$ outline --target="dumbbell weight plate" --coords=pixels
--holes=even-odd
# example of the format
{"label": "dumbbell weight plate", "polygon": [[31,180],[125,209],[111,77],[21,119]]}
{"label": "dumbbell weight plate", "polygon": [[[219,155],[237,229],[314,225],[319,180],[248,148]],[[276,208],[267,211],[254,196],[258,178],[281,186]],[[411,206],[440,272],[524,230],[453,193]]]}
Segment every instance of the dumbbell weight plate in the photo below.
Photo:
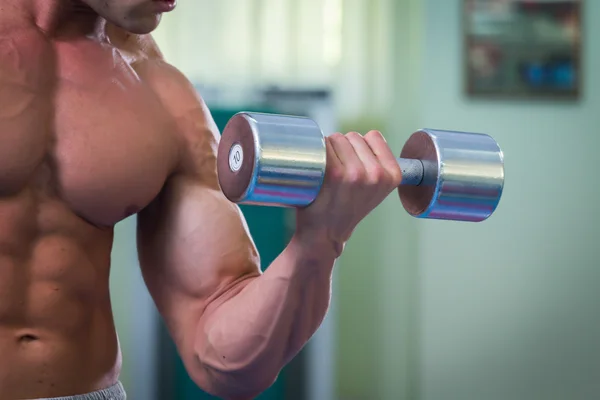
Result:
{"label": "dumbbell weight plate", "polygon": [[217,163],[219,180],[222,191],[230,201],[236,202],[243,200],[253,179],[253,173],[255,165],[257,145],[252,130],[251,124],[243,118],[234,116],[228,123],[221,137],[219,145]]}
{"label": "dumbbell weight plate", "polygon": [[420,218],[479,222],[488,218],[497,208],[503,191],[504,181],[504,158],[501,149],[493,138],[484,134],[424,129],[414,133],[405,144],[401,153],[401,158],[420,159],[425,165],[423,183],[417,186],[403,185],[399,186],[398,191],[403,206],[410,215]]}
{"label": "dumbbell weight plate", "polygon": [[230,200],[236,203],[291,207],[306,207],[317,197],[324,179],[326,162],[326,152],[324,136],[319,126],[312,119],[300,117],[259,113],[240,112],[232,117],[224,129],[219,144],[217,163],[218,177],[222,192]]}

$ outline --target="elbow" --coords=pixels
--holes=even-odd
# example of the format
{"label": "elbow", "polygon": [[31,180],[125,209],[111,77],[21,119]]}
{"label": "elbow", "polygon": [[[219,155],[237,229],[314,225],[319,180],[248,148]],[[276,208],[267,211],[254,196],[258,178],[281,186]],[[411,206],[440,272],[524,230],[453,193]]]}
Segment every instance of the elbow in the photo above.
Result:
{"label": "elbow", "polygon": [[213,379],[211,389],[208,393],[224,400],[251,400],[256,398],[264,392],[274,383],[275,379],[268,383],[252,382],[245,380],[240,380],[236,377],[221,377],[216,379]]}
{"label": "elbow", "polygon": [[199,372],[194,374],[190,374],[193,381],[202,389],[209,394],[225,400],[250,400],[254,399],[271,387],[278,377],[279,372],[257,367],[239,368],[228,367],[223,365],[218,367],[212,366],[202,363]]}
{"label": "elbow", "polygon": [[201,388],[210,394],[225,400],[250,400],[256,398],[274,384],[286,362],[287,348],[287,341],[280,339],[264,328],[258,332],[254,326],[240,322],[233,326],[228,319],[225,324],[220,320],[210,325],[202,324],[196,332],[193,348],[189,348],[189,354],[193,356],[193,370],[197,373],[192,378]]}
{"label": "elbow", "polygon": [[190,370],[190,376],[198,386],[211,395],[227,400],[252,400],[268,389],[276,380],[283,366],[283,358],[276,355],[280,352],[273,348],[263,341],[252,341],[252,347],[245,341],[232,344],[229,340],[227,344],[220,340],[203,340],[201,345],[195,346],[193,353],[193,366]]}

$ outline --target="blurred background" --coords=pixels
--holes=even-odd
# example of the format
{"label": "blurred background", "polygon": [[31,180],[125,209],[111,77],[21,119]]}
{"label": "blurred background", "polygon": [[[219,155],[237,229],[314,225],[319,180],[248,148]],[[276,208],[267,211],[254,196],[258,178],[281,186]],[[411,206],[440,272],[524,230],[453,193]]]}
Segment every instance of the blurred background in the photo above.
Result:
{"label": "blurred background", "polygon": [[[178,10],[165,16],[155,36],[167,59],[189,77],[208,104],[220,129],[236,111],[249,110],[311,116],[326,132],[379,129],[398,153],[410,134],[421,127],[490,133],[501,145],[507,162],[505,192],[496,213],[486,222],[475,224],[413,219],[407,215],[394,193],[359,226],[336,267],[332,308],[316,335],[260,400],[591,400],[600,398],[600,201],[596,171],[600,141],[600,24],[600,1],[432,0],[179,0]],[[134,216],[117,226],[111,281],[115,316],[124,355],[123,382],[133,400],[193,400],[212,399],[193,385],[186,374],[140,277],[135,246],[135,220]],[[243,207],[266,268],[286,244],[293,230],[289,210]]]}

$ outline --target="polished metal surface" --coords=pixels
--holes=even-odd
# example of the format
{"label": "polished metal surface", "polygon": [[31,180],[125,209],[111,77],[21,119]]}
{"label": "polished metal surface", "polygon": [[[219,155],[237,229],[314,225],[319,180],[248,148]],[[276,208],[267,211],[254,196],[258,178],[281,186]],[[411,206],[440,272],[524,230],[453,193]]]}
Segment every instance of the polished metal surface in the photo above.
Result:
{"label": "polished metal surface", "polygon": [[[415,217],[423,218],[479,222],[488,218],[498,206],[504,188],[504,160],[503,153],[496,141],[488,135],[475,133],[434,130],[421,130],[412,135],[407,142],[401,155],[402,158],[420,158],[424,164],[424,179],[420,186],[412,187],[401,186],[399,190],[401,199],[408,212]],[[433,180],[433,176],[438,176],[437,180]]]}
{"label": "polished metal surface", "polygon": [[397,158],[398,163],[402,172],[402,181],[399,185],[406,185],[415,186],[434,185],[437,181],[437,162],[408,158]]}
{"label": "polished metal surface", "polygon": [[428,160],[400,158],[397,158],[397,161],[402,171],[402,178],[401,185],[419,186],[432,185],[436,185],[438,171],[437,166],[437,162],[433,162]]}
{"label": "polished metal surface", "polygon": [[[283,115],[243,112],[235,115],[224,130],[219,146],[218,168],[220,184],[226,196],[235,203],[278,206],[304,207],[312,203],[318,195],[323,183],[326,167],[326,149],[324,136],[316,122],[308,118]],[[425,129],[415,132],[404,145],[398,161],[403,173],[403,178],[398,190],[403,206],[410,215],[420,218],[439,219],[477,222],[487,219],[497,208],[504,186],[504,164],[503,153],[494,139],[487,135],[474,133]]]}
{"label": "polished metal surface", "polygon": [[420,185],[423,179],[424,171],[424,166],[421,161],[416,159],[412,159],[398,158],[397,160],[402,172],[402,178],[401,185]]}
{"label": "polished metal surface", "polygon": [[326,150],[324,136],[319,126],[311,119],[303,117],[246,112],[241,114],[248,123],[253,133],[255,144],[254,171],[251,183],[239,202],[245,204],[268,204],[273,206],[302,207],[309,205],[317,196],[321,188],[324,178],[326,162]]}

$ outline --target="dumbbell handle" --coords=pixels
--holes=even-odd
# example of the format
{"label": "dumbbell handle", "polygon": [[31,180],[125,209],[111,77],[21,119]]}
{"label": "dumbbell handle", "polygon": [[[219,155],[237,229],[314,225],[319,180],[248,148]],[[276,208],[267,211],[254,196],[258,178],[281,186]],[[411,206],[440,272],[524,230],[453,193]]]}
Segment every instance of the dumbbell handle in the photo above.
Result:
{"label": "dumbbell handle", "polygon": [[436,184],[438,171],[435,163],[429,162],[425,160],[401,158],[397,158],[397,161],[402,171],[402,180],[401,185],[421,186]]}

